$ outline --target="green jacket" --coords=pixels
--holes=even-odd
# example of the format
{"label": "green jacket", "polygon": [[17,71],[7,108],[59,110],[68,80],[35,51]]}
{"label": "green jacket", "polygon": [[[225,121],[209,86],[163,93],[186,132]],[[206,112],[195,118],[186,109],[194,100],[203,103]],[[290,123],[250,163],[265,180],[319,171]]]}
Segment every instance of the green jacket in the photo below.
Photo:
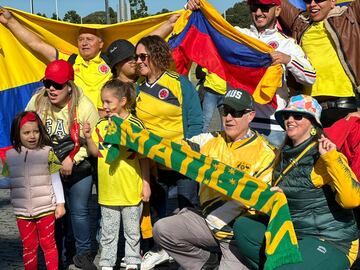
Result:
{"label": "green jacket", "polygon": [[[356,199],[354,206],[358,203],[360,191],[359,184],[354,177],[345,159],[342,159],[342,155],[335,150],[330,151],[321,157],[318,150],[318,144],[314,144],[306,153],[303,157],[296,161],[292,167],[283,177],[278,185],[284,192],[287,198],[292,219],[297,236],[301,238],[303,236],[311,236],[332,242],[347,254],[353,241],[358,239],[357,228],[352,210],[343,208],[341,201],[341,196],[350,187],[350,192],[346,195],[351,197],[351,191]],[[296,147],[285,145],[282,150],[280,160],[274,171],[274,179],[277,179],[280,174],[306,147],[312,143],[311,138],[309,140]],[[355,189],[351,189],[352,184]]]}

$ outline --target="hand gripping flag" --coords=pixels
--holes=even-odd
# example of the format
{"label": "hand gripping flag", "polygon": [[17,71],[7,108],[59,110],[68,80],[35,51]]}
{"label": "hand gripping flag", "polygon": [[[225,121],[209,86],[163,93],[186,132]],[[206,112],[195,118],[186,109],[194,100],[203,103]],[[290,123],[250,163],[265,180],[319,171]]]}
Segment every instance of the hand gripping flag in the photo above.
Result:
{"label": "hand gripping flag", "polygon": [[272,47],[258,40],[248,36],[240,32],[223,19],[221,15],[208,3],[204,0],[200,0],[200,10],[194,11],[187,10],[176,23],[172,35],[169,40],[169,44],[173,51],[173,57],[176,64],[177,71],[182,74],[186,74],[190,67],[191,62],[195,62],[201,66],[207,68],[211,73],[215,73],[234,87],[242,88],[252,94],[256,102],[263,104],[270,103],[273,99],[277,88],[281,86],[282,72],[281,65],[277,65],[271,66],[272,61],[269,52],[274,50]]}
{"label": "hand gripping flag", "polygon": [[[9,137],[11,122],[15,115],[24,109],[36,89],[43,85],[39,81],[43,78],[46,65],[48,61],[38,54],[33,52],[27,45],[19,41],[4,25],[0,24],[0,109],[0,154],[3,154],[5,147],[10,145]],[[66,52],[67,54],[78,53],[77,44],[77,36],[81,27],[100,29],[104,40],[104,50],[113,41],[120,38],[127,39],[134,44],[144,36],[149,34],[170,18],[174,12],[149,17],[132,21],[109,25],[81,24],[75,24],[52,20],[10,8],[8,9],[17,20],[48,43],[62,52]]]}
{"label": "hand gripping flag", "polygon": [[112,117],[104,142],[109,144],[110,147],[106,158],[106,162],[111,163],[116,159],[119,153],[120,145],[127,147],[200,183],[208,186],[219,192],[261,212],[269,216],[270,220],[265,234],[266,242],[265,252],[267,257],[264,270],[273,269],[283,264],[294,263],[302,261],[286,198],[283,193],[270,191],[270,186],[263,182],[241,171],[194,151],[188,146],[175,143],[170,140],[162,138],[117,117]]}

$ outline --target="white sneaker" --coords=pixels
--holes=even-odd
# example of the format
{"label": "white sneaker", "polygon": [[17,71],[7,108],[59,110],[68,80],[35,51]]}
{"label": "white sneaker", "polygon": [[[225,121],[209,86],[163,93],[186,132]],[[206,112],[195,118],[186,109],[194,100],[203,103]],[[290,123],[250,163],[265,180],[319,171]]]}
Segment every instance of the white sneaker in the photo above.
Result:
{"label": "white sneaker", "polygon": [[125,258],[124,256],[121,260],[120,265],[120,267],[125,268],[126,268]]}
{"label": "white sneaker", "polygon": [[154,268],[155,266],[163,263],[169,261],[170,256],[168,254],[165,250],[162,249],[156,252],[152,251],[150,251],[146,252],[143,257],[143,259],[141,265],[141,270],[150,270]]}

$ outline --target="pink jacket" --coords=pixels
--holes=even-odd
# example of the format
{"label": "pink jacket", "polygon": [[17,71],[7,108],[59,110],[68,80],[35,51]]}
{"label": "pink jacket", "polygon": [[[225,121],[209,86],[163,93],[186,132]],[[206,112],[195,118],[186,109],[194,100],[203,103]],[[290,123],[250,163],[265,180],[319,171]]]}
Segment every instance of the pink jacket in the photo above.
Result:
{"label": "pink jacket", "polygon": [[11,180],[11,201],[16,215],[29,217],[36,216],[56,209],[56,200],[51,180],[51,176],[49,170],[48,158],[50,147],[47,146],[42,149],[38,149],[32,150],[22,147],[20,153],[13,149],[9,150],[7,153],[6,161],[9,171],[9,177]]}

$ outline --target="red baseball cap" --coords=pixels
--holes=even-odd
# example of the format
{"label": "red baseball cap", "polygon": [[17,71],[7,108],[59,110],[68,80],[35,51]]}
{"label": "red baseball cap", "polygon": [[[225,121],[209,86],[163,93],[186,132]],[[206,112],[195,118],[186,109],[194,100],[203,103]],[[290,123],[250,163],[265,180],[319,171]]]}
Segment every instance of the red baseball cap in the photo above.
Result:
{"label": "red baseball cap", "polygon": [[45,76],[42,80],[50,80],[60,84],[63,84],[70,80],[74,80],[74,73],[73,66],[69,63],[67,61],[61,60],[55,60],[48,64],[45,71]]}
{"label": "red baseball cap", "polygon": [[247,3],[248,5],[255,4],[269,5],[273,5],[280,6],[281,4],[281,0],[248,0]]}

